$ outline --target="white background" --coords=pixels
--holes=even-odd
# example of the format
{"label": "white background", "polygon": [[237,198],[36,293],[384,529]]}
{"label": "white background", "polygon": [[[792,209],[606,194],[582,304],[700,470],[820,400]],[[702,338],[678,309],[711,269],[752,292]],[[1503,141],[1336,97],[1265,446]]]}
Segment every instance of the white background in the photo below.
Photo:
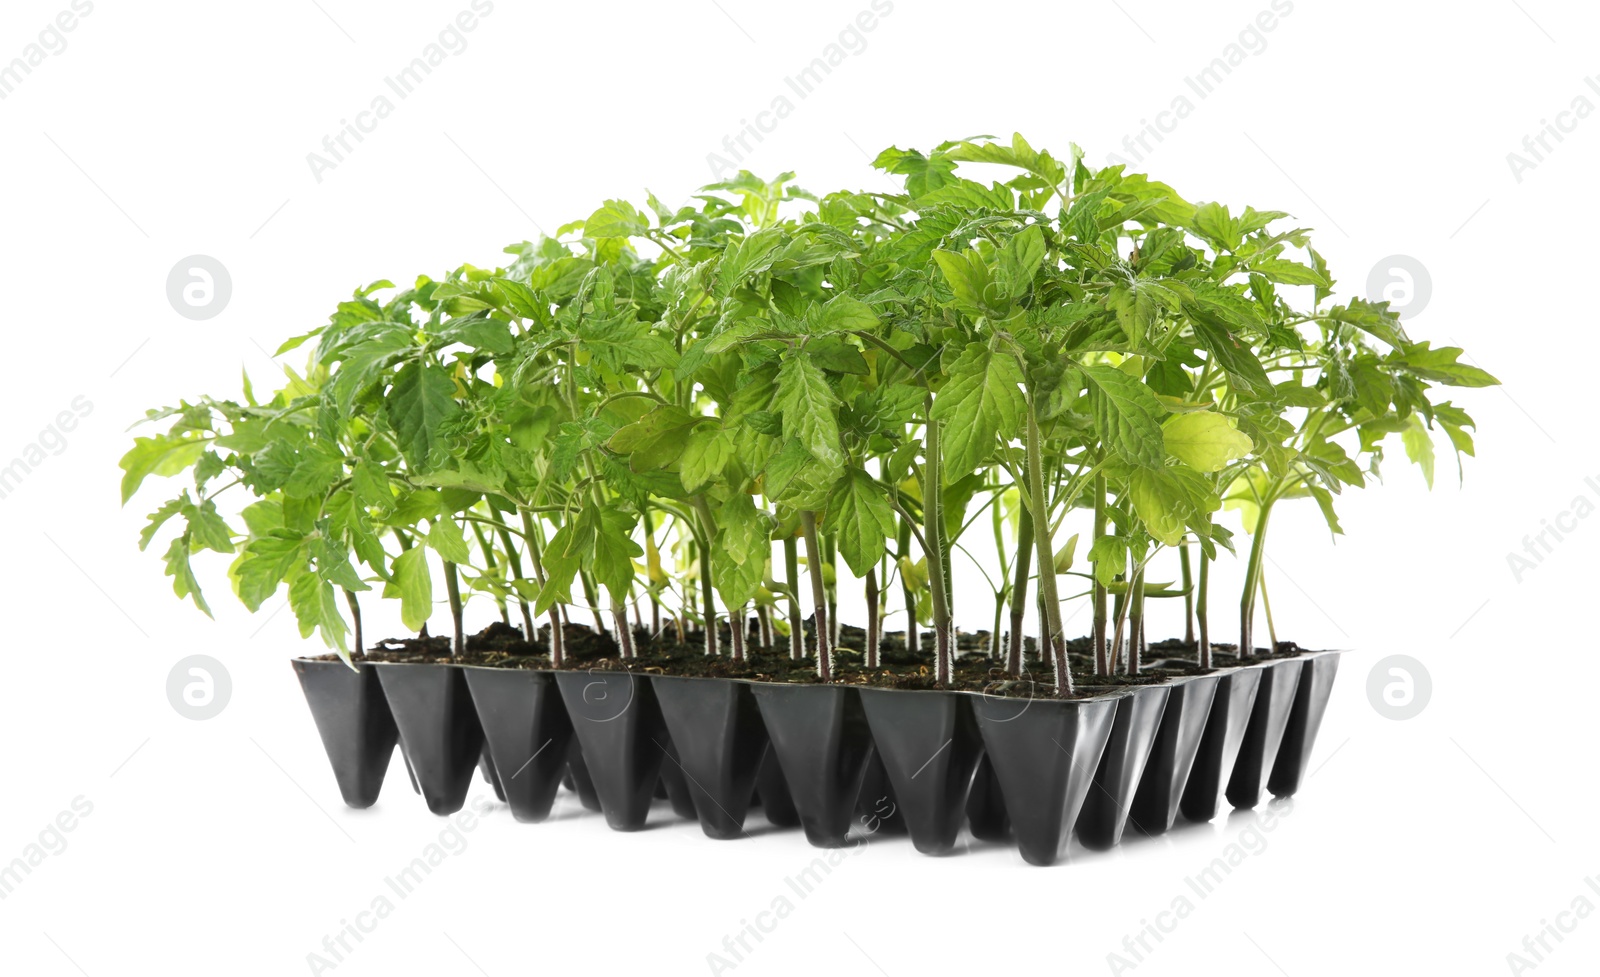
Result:
{"label": "white background", "polygon": [[[1431,494],[1394,443],[1384,485],[1339,500],[1347,536],[1333,545],[1314,508],[1280,510],[1268,573],[1281,634],[1313,647],[1349,647],[1305,790],[1255,853],[1131,972],[1142,974],[1503,974],[1525,937],[1570,907],[1600,863],[1592,828],[1593,607],[1600,519],[1587,518],[1518,582],[1506,557],[1581,497],[1600,502],[1592,419],[1593,279],[1600,121],[1588,117],[1518,180],[1506,156],[1590,89],[1597,12],[1549,0],[1440,4],[1299,1],[1207,99],[1184,84],[1268,8],[1264,0],[942,4],[898,0],[848,59],[803,101],[783,84],[867,8],[865,1],[528,4],[500,0],[453,55],[319,183],[305,160],[453,19],[468,2],[97,3],[52,54],[0,102],[0,195],[7,351],[0,401],[0,464],[19,455],[80,394],[94,411],[0,506],[8,637],[0,687],[0,863],[15,857],[79,796],[94,810],[0,906],[0,958],[13,974],[293,974],[442,829],[395,774],[376,809],[344,810],[286,659],[310,650],[276,600],[253,618],[229,598],[220,561],[204,563],[217,622],[174,600],[156,555],[134,547],[156,489],[119,509],[117,462],[142,411],[201,393],[236,395],[241,366],[266,386],[276,369],[262,349],[318,323],[356,284],[497,261],[500,248],[649,187],[671,206],[711,179],[706,156],[780,94],[795,108],[743,163],[765,175],[793,168],[805,188],[888,187],[866,163],[881,147],[1016,130],[1063,156],[1076,140],[1097,164],[1183,94],[1194,109],[1139,166],[1193,199],[1289,210],[1316,232],[1344,296],[1365,294],[1368,274],[1385,255],[1412,255],[1431,273],[1431,301],[1406,323],[1414,336],[1461,346],[1506,384],[1455,398],[1479,419],[1479,451],[1461,485],[1445,456]],[[554,823],[524,827],[497,805],[454,855],[332,972],[343,974],[710,973],[707,958],[814,856],[797,830],[714,844],[688,822],[617,836],[563,793]],[[750,974],[1105,973],[1108,959],[1252,822],[1238,815],[1039,871],[1002,846],[927,859],[902,839],[878,839],[840,868],[731,973]],[[221,658],[233,675],[233,701],[207,723],[177,716],[164,693],[169,668],[197,652]],[[164,294],[169,269],[192,253],[217,257],[232,273],[231,303],[208,322],[179,317]],[[1376,661],[1411,654],[1432,674],[1433,700],[1417,719],[1391,722],[1369,705],[1364,684]],[[20,55],[66,0],[9,0],[0,11],[0,63]],[[1587,917],[1546,957],[1537,974],[1591,974],[1600,960],[1600,918]],[[962,577],[962,625],[987,624],[982,581]],[[1232,616],[1219,599],[1217,640],[1232,640]]]}

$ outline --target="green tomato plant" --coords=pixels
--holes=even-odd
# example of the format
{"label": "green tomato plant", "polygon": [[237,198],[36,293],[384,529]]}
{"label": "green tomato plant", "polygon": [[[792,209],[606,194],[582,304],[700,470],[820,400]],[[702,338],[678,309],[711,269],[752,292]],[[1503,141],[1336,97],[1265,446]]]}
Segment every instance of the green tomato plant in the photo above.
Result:
{"label": "green tomato plant", "polygon": [[[1077,146],[1060,159],[1016,136],[883,151],[873,165],[902,180],[901,192],[807,193],[785,172],[769,182],[744,171],[676,208],[614,199],[541,240],[508,246],[502,268],[463,267],[401,287],[385,279],[358,290],[321,325],[283,343],[280,355],[302,347],[308,362],[265,402],[201,399],[148,414],[163,432],[138,438],[122,462],[124,503],[153,475],[191,480],[151,515],[140,547],[166,534],[165,564],[176,593],[209,613],[190,556],[207,550],[234,555],[228,580],[252,612],[285,587],[303,635],[317,633],[343,656],[365,649],[360,594],[396,600],[405,626],[425,634],[442,579],[456,657],[467,653],[466,604],[478,594],[562,668],[573,614],[586,611],[626,660],[699,629],[707,656],[813,658],[818,682],[840,680],[840,574],[863,582],[861,670],[881,673],[886,620],[904,614],[905,649],[919,655],[931,631],[930,678],[951,687],[958,668],[954,553],[970,557],[992,589],[991,667],[1014,677],[1027,672],[1023,623],[1031,613],[1056,694],[1147,666],[1147,600],[1179,597],[1198,665],[1212,667],[1210,568],[1236,537],[1220,520],[1236,510],[1246,533],[1237,655],[1252,658],[1258,601],[1276,643],[1264,568],[1271,515],[1282,500],[1311,498],[1337,535],[1336,497],[1375,478],[1391,434],[1432,485],[1437,431],[1460,457],[1474,453],[1471,416],[1435,390],[1497,383],[1455,349],[1412,339],[1384,302],[1333,301],[1335,281],[1309,235],[1284,213],[1185,201],[1173,188],[1116,165],[1093,171]],[[1074,666],[1063,607],[1081,600],[1091,612],[1090,661]],[[992,535],[994,555],[981,560],[974,528]],[[965,175],[972,165],[1007,177],[985,183]],[[1157,567],[1177,550],[1172,583]]]}

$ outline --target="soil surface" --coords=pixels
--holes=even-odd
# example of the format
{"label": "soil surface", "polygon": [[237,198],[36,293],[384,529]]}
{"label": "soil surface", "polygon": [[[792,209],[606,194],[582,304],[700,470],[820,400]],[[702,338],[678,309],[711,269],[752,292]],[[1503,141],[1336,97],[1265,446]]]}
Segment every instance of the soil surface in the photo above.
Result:
{"label": "soil surface", "polygon": [[[958,633],[950,684],[934,681],[933,634],[923,630],[920,654],[908,650],[903,632],[886,632],[880,643],[880,664],[871,670],[864,666],[865,631],[845,624],[834,657],[833,679],[836,683],[880,688],[965,691],[1020,698],[1057,698],[1053,667],[1036,656],[1034,639],[1025,639],[1024,675],[1008,674],[1003,657],[989,657],[989,632]],[[682,641],[671,627],[659,636],[635,628],[636,658],[622,660],[614,635],[571,622],[563,626],[565,668],[572,670],[639,672],[649,674],[728,678],[795,684],[818,684],[814,654],[798,661],[790,657],[787,637],[775,636],[773,650],[762,649],[754,620],[746,641],[746,661],[733,661],[729,628],[720,629],[718,656],[706,656],[703,631],[687,630]],[[498,621],[466,639],[466,653],[452,658],[450,637],[422,635],[414,638],[386,639],[366,651],[364,660],[391,663],[450,663],[503,668],[550,669],[549,626],[540,628],[532,644],[526,641],[521,630]],[[1170,639],[1149,644],[1140,675],[1128,675],[1125,666],[1113,676],[1095,676],[1090,637],[1068,641],[1068,652],[1077,698],[1104,693],[1109,689],[1156,683],[1241,664],[1233,644],[1212,644],[1212,670],[1199,669],[1197,644]],[[1307,652],[1292,642],[1279,642],[1275,649],[1258,648],[1254,660],[1293,657]],[[814,625],[807,621],[807,649],[814,649]],[[328,653],[317,660],[338,660]]]}

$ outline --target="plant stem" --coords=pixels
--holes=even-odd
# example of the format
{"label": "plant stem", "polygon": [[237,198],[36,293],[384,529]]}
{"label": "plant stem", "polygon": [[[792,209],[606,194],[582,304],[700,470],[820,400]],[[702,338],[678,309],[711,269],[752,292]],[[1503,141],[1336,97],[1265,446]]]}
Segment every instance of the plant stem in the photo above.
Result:
{"label": "plant stem", "polygon": [[[520,514],[529,550],[529,562],[537,582],[542,590],[546,582],[541,560],[539,539],[532,513],[523,509]],[[564,666],[564,634],[560,605],[552,604],[549,609],[550,631],[550,649],[552,668],[559,669]],[[531,629],[528,638],[530,643],[535,639]]]}
{"label": "plant stem", "polygon": [[876,564],[867,573],[864,584],[867,607],[867,625],[865,638],[864,665],[870,669],[876,669],[880,662],[880,641],[881,615],[880,593]]}
{"label": "plant stem", "polygon": [[1239,658],[1245,659],[1254,658],[1253,623],[1256,590],[1260,579],[1265,540],[1272,503],[1270,497],[1262,501],[1246,570],[1241,602]]}
{"label": "plant stem", "polygon": [[832,650],[829,643],[830,635],[827,614],[827,600],[824,585],[821,555],[814,511],[804,509],[801,513],[802,527],[806,543],[807,560],[814,606],[817,655],[817,675],[824,683],[832,680]]}
{"label": "plant stem", "polygon": [[[499,530],[513,580],[519,581],[525,579],[521,558],[515,547],[509,528],[503,527]],[[521,598],[519,593],[519,605],[521,613],[526,642],[531,645],[535,639],[536,631],[533,622],[531,606],[527,600]]]}
{"label": "plant stem", "polygon": [[1194,601],[1192,571],[1189,544],[1186,539],[1179,543],[1181,586],[1184,591],[1185,643],[1191,643],[1195,641],[1194,618]]}
{"label": "plant stem", "polygon": [[922,487],[924,524],[923,535],[928,549],[926,555],[928,565],[935,639],[935,682],[944,685],[950,684],[952,664],[950,624],[951,614],[944,561],[942,503],[942,463],[939,439],[940,423],[929,417],[925,425],[925,477]]}
{"label": "plant stem", "polygon": [[735,609],[729,608],[731,648],[731,659],[736,662],[744,662],[746,658],[746,639],[748,627],[748,604]]}
{"label": "plant stem", "polygon": [[1026,455],[1029,505],[1033,510],[1035,552],[1039,565],[1037,577],[1039,597],[1044,612],[1041,616],[1040,655],[1049,654],[1054,667],[1058,695],[1064,697],[1072,694],[1073,686],[1060,616],[1060,606],[1054,570],[1054,558],[1042,471],[1041,440],[1036,411],[1030,395],[1026,417]]}
{"label": "plant stem", "polygon": [[465,649],[464,620],[464,608],[461,596],[457,565],[449,561],[444,561],[444,568],[449,605],[451,612],[454,634],[452,657],[458,659],[463,656]]}
{"label": "plant stem", "polygon": [[1211,559],[1202,552],[1199,566],[1196,603],[1196,618],[1198,629],[1198,665],[1203,669],[1210,669],[1212,665],[1212,653],[1208,620],[1208,603],[1209,575]]}
{"label": "plant stem", "polygon": [[783,540],[786,580],[789,590],[787,612],[787,617],[790,627],[790,648],[792,661],[805,658],[805,649],[803,625],[798,597],[799,576],[798,565],[797,541],[794,535],[790,534]]}
{"label": "plant stem", "polygon": [[1024,647],[1023,624],[1025,616],[1033,543],[1034,523],[1031,509],[1024,506],[1019,514],[1016,551],[1014,557],[1014,573],[1010,601],[1010,630],[1006,669],[1012,676],[1020,676],[1024,669],[1023,655]]}
{"label": "plant stem", "polygon": [[[719,654],[712,567],[711,541],[717,531],[711,511],[703,495],[696,495],[691,502],[701,522],[700,547],[700,570],[705,628],[705,655],[714,657]],[[730,620],[733,611],[730,607]]]}
{"label": "plant stem", "polygon": [[[1104,677],[1112,673],[1107,646],[1107,590],[1097,575],[1093,585],[1093,647],[1096,675]],[[1103,475],[1096,474],[1094,481],[1094,527],[1091,547],[1107,534],[1108,520],[1106,483]]]}
{"label": "plant stem", "polygon": [[1278,644],[1268,589],[1265,581],[1264,566],[1258,580],[1259,589],[1269,631],[1269,643],[1271,652],[1275,652]]}
{"label": "plant stem", "polygon": [[902,515],[897,538],[899,558],[904,561],[900,575],[902,595],[907,618],[905,631],[906,637],[905,651],[909,654],[920,653],[920,638],[916,613],[916,600],[908,577],[903,568],[910,563],[911,551],[911,523],[909,517]]}
{"label": "plant stem", "polygon": [[365,648],[363,630],[363,623],[360,606],[356,594],[348,589],[342,588],[343,592],[352,615],[353,625],[354,650],[356,655],[365,658]]}
{"label": "plant stem", "polygon": [[[487,535],[482,527],[482,523],[473,520],[471,525],[474,536],[478,542],[486,571],[493,571],[498,565]],[[503,623],[510,627],[510,620],[507,602],[503,594],[495,593],[494,598],[497,608]]]}
{"label": "plant stem", "polygon": [[1139,675],[1142,665],[1142,655],[1141,636],[1143,632],[1144,614],[1145,567],[1141,565],[1134,571],[1129,602],[1129,630],[1130,642],[1128,664],[1128,675]]}
{"label": "plant stem", "polygon": [[599,604],[598,593],[594,578],[588,571],[580,570],[578,575],[581,580],[587,603],[595,621],[595,630],[597,635],[604,635],[607,631]]}
{"label": "plant stem", "polygon": [[[827,585],[828,618],[830,627],[830,648],[838,648],[841,631],[841,623],[838,611],[837,588],[837,573],[836,571],[834,584]],[[824,549],[826,566],[832,566],[837,571],[838,563],[836,556],[836,536],[831,533],[823,533],[820,540]]]}
{"label": "plant stem", "polygon": [[764,652],[771,653],[773,649],[774,632],[772,622],[771,608],[765,604],[760,604],[757,609],[761,647]]}
{"label": "plant stem", "polygon": [[627,618],[627,607],[625,601],[619,601],[613,594],[612,603],[612,614],[622,659],[633,659],[636,655],[633,632]]}

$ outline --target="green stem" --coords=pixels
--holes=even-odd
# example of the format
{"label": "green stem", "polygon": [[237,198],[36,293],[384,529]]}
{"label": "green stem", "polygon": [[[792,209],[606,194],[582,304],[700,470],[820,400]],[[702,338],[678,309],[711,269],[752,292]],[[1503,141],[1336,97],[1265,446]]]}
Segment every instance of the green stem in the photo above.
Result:
{"label": "green stem", "polygon": [[909,654],[920,653],[920,638],[916,613],[916,599],[909,578],[902,568],[910,563],[911,549],[912,524],[910,518],[902,512],[897,539],[897,557],[903,561],[900,575],[902,596],[906,615],[906,640],[905,651]]}
{"label": "green stem", "polygon": [[1257,581],[1269,631],[1269,643],[1271,652],[1275,652],[1278,644],[1268,589],[1265,581],[1264,566]]}
{"label": "green stem", "polygon": [[356,656],[365,658],[365,648],[363,630],[363,623],[360,606],[356,594],[348,589],[341,588],[352,615],[353,627],[354,649]]}
{"label": "green stem", "polygon": [[[499,565],[493,554],[493,550],[485,533],[480,524],[473,522],[472,527],[473,533],[479,544],[486,570],[492,571]],[[495,593],[494,598],[496,605],[503,623],[510,627],[510,620],[507,602],[503,594]]]}
{"label": "green stem", "polygon": [[786,580],[789,592],[787,599],[787,617],[790,627],[790,648],[792,661],[805,658],[805,648],[803,624],[798,596],[799,575],[798,566],[798,544],[794,535],[790,534],[783,540]]}
{"label": "green stem", "polygon": [[[536,581],[542,590],[546,583],[546,579],[542,564],[539,537],[532,513],[527,510],[521,510],[520,515],[529,549],[529,562]],[[548,611],[550,623],[550,649],[552,668],[557,669],[564,667],[564,634],[559,605],[552,603]],[[533,642],[533,632],[530,631],[528,641]]]}
{"label": "green stem", "polygon": [[951,616],[943,547],[942,504],[942,463],[939,439],[940,423],[929,417],[925,425],[925,446],[926,464],[922,486],[924,526],[923,530],[929,574],[935,642],[935,682],[942,685],[950,684],[952,665],[950,623]]}
{"label": "green stem", "polygon": [[[711,542],[717,531],[712,513],[703,495],[695,495],[692,500],[692,504],[701,522],[701,535],[700,570],[705,628],[705,655],[714,657],[719,654],[712,565]],[[730,624],[733,611],[730,607]]]}
{"label": "green stem", "polygon": [[1060,615],[1060,606],[1054,570],[1054,560],[1042,470],[1041,441],[1036,412],[1030,395],[1026,417],[1026,456],[1028,484],[1028,504],[1033,511],[1035,554],[1039,563],[1038,582],[1039,599],[1044,609],[1040,639],[1040,655],[1049,654],[1054,667],[1058,695],[1065,697],[1072,694],[1073,688]]}
{"label": "green stem", "polygon": [[1273,501],[1270,495],[1262,500],[1254,536],[1246,569],[1244,585],[1241,598],[1240,639],[1238,654],[1241,659],[1254,658],[1253,631],[1253,622],[1255,606],[1255,598],[1260,579],[1266,534]]}
{"label": "green stem", "polygon": [[1185,643],[1195,642],[1194,619],[1194,601],[1192,572],[1189,544],[1186,538],[1179,545],[1181,584],[1184,591]]}
{"label": "green stem", "polygon": [[1144,622],[1145,567],[1141,565],[1134,570],[1129,603],[1129,642],[1128,675],[1139,675],[1142,667],[1142,638]]}
{"label": "green stem", "polygon": [[457,565],[449,561],[444,561],[444,568],[448,599],[454,632],[452,657],[459,659],[464,655],[465,647],[464,622],[464,606],[461,595]]}
{"label": "green stem", "polygon": [[876,564],[867,571],[864,585],[867,608],[867,625],[865,639],[864,662],[865,668],[874,669],[879,667],[880,653],[881,608],[877,569]]}
{"label": "green stem", "polygon": [[[1107,588],[1100,582],[1097,573],[1093,588],[1093,651],[1097,677],[1110,675],[1110,665],[1107,649]],[[1094,482],[1094,526],[1091,547],[1107,534],[1108,520],[1106,481],[1104,475],[1096,475]]]}
{"label": "green stem", "polygon": [[[521,558],[514,545],[511,533],[508,527],[502,527],[500,533],[511,575],[512,580],[520,581],[525,579]],[[535,639],[536,631],[533,622],[532,611],[529,602],[521,597],[519,592],[519,602],[526,642],[531,645]]]}
{"label": "green stem", "polygon": [[807,561],[814,606],[817,655],[817,675],[822,682],[832,681],[832,649],[830,643],[831,632],[828,624],[826,592],[824,586],[821,552],[816,525],[815,513],[810,510],[802,510],[801,515],[803,533],[806,543]]}
{"label": "green stem", "polygon": [[1033,542],[1034,524],[1031,508],[1023,507],[1018,520],[1016,551],[1014,558],[1014,574],[1010,599],[1011,606],[1009,643],[1006,668],[1010,675],[1020,676],[1024,669],[1023,655],[1024,649],[1023,623],[1025,615]]}
{"label": "green stem", "polygon": [[1198,665],[1203,669],[1210,669],[1212,665],[1212,654],[1208,618],[1208,596],[1211,559],[1202,552],[1199,568],[1196,601],[1196,618],[1198,630]]}

